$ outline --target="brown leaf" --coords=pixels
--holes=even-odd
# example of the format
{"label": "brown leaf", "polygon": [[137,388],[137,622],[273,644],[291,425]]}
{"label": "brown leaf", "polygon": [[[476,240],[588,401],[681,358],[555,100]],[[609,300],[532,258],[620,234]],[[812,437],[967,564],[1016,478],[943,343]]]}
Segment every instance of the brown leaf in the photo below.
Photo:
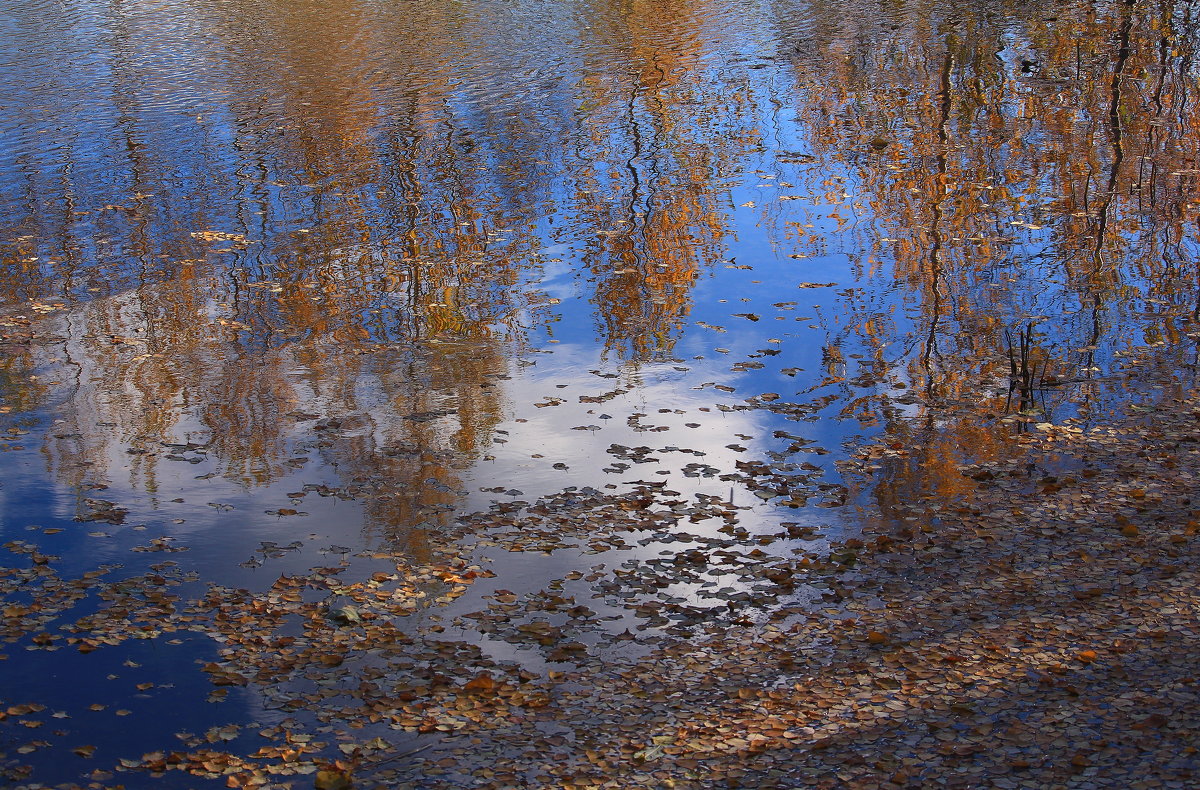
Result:
{"label": "brown leaf", "polygon": [[350,790],[353,786],[352,780],[349,772],[330,770],[323,770],[317,772],[314,783],[315,790]]}
{"label": "brown leaf", "polygon": [[494,691],[498,685],[496,680],[487,672],[480,672],[471,680],[464,685],[463,690],[472,693],[486,693]]}

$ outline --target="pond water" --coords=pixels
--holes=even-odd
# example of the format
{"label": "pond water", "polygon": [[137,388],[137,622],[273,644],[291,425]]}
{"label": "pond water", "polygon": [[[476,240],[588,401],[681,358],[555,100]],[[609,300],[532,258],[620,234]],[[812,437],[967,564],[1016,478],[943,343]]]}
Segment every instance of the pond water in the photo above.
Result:
{"label": "pond water", "polygon": [[[0,537],[4,543],[0,771],[15,784],[226,785],[220,770],[155,766],[144,755],[203,747],[245,756],[281,733],[323,739],[325,758],[381,722],[323,720],[297,675],[216,681],[245,646],[202,601],[269,597],[318,566],[362,583],[382,573],[420,605],[378,614],[425,649],[478,651],[448,664],[544,675],[586,654],[616,662],[710,615],[753,618],[781,605],[804,607],[814,591],[762,582],[759,554],[792,560],[920,493],[955,498],[964,462],[1002,457],[1015,434],[1048,422],[1086,427],[1193,386],[1200,338],[1198,16],[1189,3],[989,3],[652,2],[163,0],[155,3],[10,0],[0,11]],[[292,634],[328,614],[333,587],[311,577],[295,607],[269,623],[246,613],[246,632]],[[548,589],[595,610],[566,656],[554,651],[575,633],[542,606]],[[681,543],[738,556],[734,573],[678,570]],[[439,729],[393,721],[383,731],[391,749],[421,748]],[[868,473],[843,476],[838,463],[870,449],[878,461]],[[360,676],[378,655],[342,655]],[[565,629],[543,640],[535,621]]]}

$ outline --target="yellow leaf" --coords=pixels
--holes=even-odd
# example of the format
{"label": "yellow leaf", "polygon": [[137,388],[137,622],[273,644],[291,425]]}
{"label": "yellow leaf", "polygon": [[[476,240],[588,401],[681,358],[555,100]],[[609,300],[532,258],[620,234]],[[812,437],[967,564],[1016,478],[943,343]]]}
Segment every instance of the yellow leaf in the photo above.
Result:
{"label": "yellow leaf", "polygon": [[347,772],[332,770],[322,770],[317,772],[315,779],[314,786],[316,790],[350,790],[353,786],[350,774]]}

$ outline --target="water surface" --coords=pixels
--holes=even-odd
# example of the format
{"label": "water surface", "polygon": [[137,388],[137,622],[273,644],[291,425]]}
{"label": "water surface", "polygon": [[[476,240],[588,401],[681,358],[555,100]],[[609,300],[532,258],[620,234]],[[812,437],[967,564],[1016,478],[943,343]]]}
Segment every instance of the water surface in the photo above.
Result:
{"label": "water surface", "polygon": [[[551,671],[553,646],[511,641],[463,619],[501,589],[531,597],[579,572],[600,574],[575,590],[606,618],[594,632],[657,638],[636,604],[652,598],[718,607],[753,583],[701,574],[624,594],[619,585],[681,550],[675,538],[737,541],[747,552],[784,528],[834,538],[922,493],[955,498],[964,462],[1003,456],[1014,433],[1065,420],[1083,428],[1192,386],[1198,347],[1196,21],[1191,5],[1115,2],[1024,4],[716,2],[299,2],[176,0],[154,3],[15,0],[0,10],[0,402],[4,423],[0,530],[12,556],[0,581],[8,604],[2,702],[48,706],[0,720],[2,767],[13,782],[69,783],[178,744],[173,732],[286,722],[267,689],[253,684],[217,695],[200,667],[229,646],[213,633],[165,632],[80,653],[65,626],[112,603],[91,594],[31,626],[27,570],[45,567],[70,580],[108,566],[108,581],[166,572],[187,601],[213,586],[257,592],[317,565],[347,565],[351,576],[461,560],[495,571],[455,601],[431,602],[403,623],[417,638],[454,638],[532,673]],[[586,507],[639,490],[659,504],[721,502],[742,532],[665,518],[648,539],[597,548]],[[887,450],[870,476],[842,480],[836,463],[871,442]],[[530,507],[574,518],[559,540],[538,532]],[[589,646],[619,658],[641,648],[593,634]],[[786,539],[771,545],[785,557],[813,544]],[[203,779],[169,772],[159,781],[190,787]]]}

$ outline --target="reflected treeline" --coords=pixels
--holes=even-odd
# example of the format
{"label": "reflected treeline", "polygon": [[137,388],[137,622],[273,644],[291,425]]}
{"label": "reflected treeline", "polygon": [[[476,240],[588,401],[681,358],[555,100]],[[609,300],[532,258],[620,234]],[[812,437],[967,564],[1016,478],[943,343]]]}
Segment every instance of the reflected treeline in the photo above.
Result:
{"label": "reflected treeline", "polygon": [[[0,80],[25,100],[0,126],[0,301],[11,312],[27,311],[30,302],[76,304],[58,315],[53,343],[10,348],[14,387],[33,369],[54,370],[62,417],[47,450],[58,473],[71,484],[104,483],[122,475],[154,492],[168,441],[217,460],[222,475],[252,487],[280,479],[304,448],[320,451],[345,480],[387,480],[400,494],[371,497],[375,522],[388,530],[418,521],[454,498],[455,466],[480,453],[505,408],[499,378],[530,327],[550,317],[537,287],[543,247],[557,240],[578,251],[606,345],[622,358],[640,360],[670,355],[700,269],[723,250],[727,186],[717,177],[756,144],[745,82],[705,76],[704,43],[719,39],[722,21],[697,3],[530,4],[509,10],[455,3],[284,2],[42,3],[32,0],[15,15],[48,20],[24,31],[26,66],[4,60]],[[4,392],[6,403],[28,409],[27,389]]]}
{"label": "reflected treeline", "polygon": [[[203,444],[226,476],[252,486],[280,479],[301,445],[336,461],[346,480],[391,475],[413,498],[373,499],[395,525],[450,502],[456,462],[478,456],[505,408],[499,377],[532,328],[555,317],[538,285],[547,248],[568,251],[580,291],[592,302],[601,341],[614,357],[635,362],[672,357],[700,274],[725,256],[734,232],[729,189],[774,150],[783,197],[834,208],[827,224],[785,221],[782,205],[765,210],[777,255],[853,250],[861,286],[845,291],[824,357],[828,385],[843,387],[844,414],[911,432],[883,394],[916,393],[912,405],[959,405],[974,414],[1101,408],[1098,381],[1133,363],[1183,375],[1178,349],[1200,313],[1193,194],[1198,184],[1194,10],[1187,4],[1122,0],[1044,7],[906,2],[868,13],[841,3],[737,5],[700,0],[493,4],[170,0],[162,4],[22,1],[3,22],[21,41],[0,43],[0,88],[23,99],[0,118],[0,299],[8,315],[62,302],[54,344],[9,343],[0,396],[13,408],[59,398],[65,425],[49,451],[68,479],[101,481],[118,466],[153,490],[158,456],[147,453],[126,465],[125,450],[154,440]],[[969,442],[983,449],[1004,439],[984,432]],[[950,430],[927,411],[926,433]]]}
{"label": "reflected treeline", "polygon": [[[1199,313],[1195,192],[1198,182],[1195,46],[1200,18],[1191,3],[1118,0],[1060,5],[904,3],[869,24],[849,16],[797,45],[794,57],[803,123],[821,163],[842,165],[877,219],[877,233],[862,245],[873,252],[859,263],[871,286],[850,296],[857,318],[843,342],[860,346],[863,376],[916,390],[925,422],[888,421],[894,440],[921,456],[901,469],[897,488],[934,491],[952,484],[964,448],[983,457],[1004,451],[1005,430],[977,431],[978,415],[1026,411],[1040,415],[1090,414],[1128,366],[1156,366],[1160,382],[1190,382],[1195,361],[1181,357]],[[861,396],[849,410],[900,415],[877,396]],[[960,407],[971,416],[947,421],[938,405]]]}
{"label": "reflected treeline", "polygon": [[603,21],[596,46],[585,49],[583,67],[592,76],[582,82],[581,111],[588,113],[588,150],[581,150],[573,168],[577,186],[571,199],[569,235],[582,244],[582,262],[595,283],[593,295],[605,344],[624,358],[638,360],[669,357],[690,307],[690,289],[705,266],[720,259],[733,228],[728,213],[728,189],[735,165],[760,147],[758,107],[750,100],[750,81],[705,69],[704,56],[725,27],[716,4],[679,1],[604,3],[589,11]]}
{"label": "reflected treeline", "polygon": [[[594,301],[612,346],[635,358],[661,352],[686,305],[686,292],[700,261],[719,249],[724,230],[717,170],[747,145],[730,132],[751,123],[747,112],[727,114],[743,86],[702,79],[698,71],[705,28],[720,24],[688,3],[626,8],[625,3],[565,12],[550,3],[541,30],[488,32],[485,9],[439,2],[407,4],[402,12],[365,2],[298,4],[265,0],[224,5],[182,1],[149,11],[136,3],[59,10],[94,33],[79,37],[93,52],[98,86],[66,97],[44,95],[58,81],[29,69],[22,87],[46,113],[61,101],[81,115],[66,128],[43,129],[34,118],[11,119],[1,130],[14,155],[0,171],[9,200],[0,213],[7,276],[3,296],[7,302],[118,292],[177,275],[181,265],[194,263],[227,302],[238,285],[276,284],[237,315],[266,343],[336,331],[386,341],[511,330],[538,297],[519,285],[536,280],[547,217],[584,250],[596,280]],[[63,31],[52,25],[39,42],[49,48]],[[720,114],[726,121],[698,124],[696,119]],[[53,147],[38,136],[53,130]]]}
{"label": "reflected treeline", "polygon": [[[457,497],[455,474],[486,442],[505,409],[498,381],[509,364],[497,339],[383,346],[363,341],[307,341],[264,350],[251,341],[245,327],[229,320],[186,311],[180,296],[188,293],[171,285],[86,304],[58,325],[66,339],[36,352],[37,360],[55,373],[55,393],[65,401],[45,449],[52,468],[62,482],[85,489],[92,484],[129,484],[155,494],[164,476],[215,473],[246,486],[267,485],[305,466],[332,468],[339,481],[321,494],[347,495],[364,503],[370,527],[386,537],[409,537],[412,526],[438,519]],[[145,305],[159,306],[160,315],[150,314]],[[312,479],[328,479],[324,469]]]}

